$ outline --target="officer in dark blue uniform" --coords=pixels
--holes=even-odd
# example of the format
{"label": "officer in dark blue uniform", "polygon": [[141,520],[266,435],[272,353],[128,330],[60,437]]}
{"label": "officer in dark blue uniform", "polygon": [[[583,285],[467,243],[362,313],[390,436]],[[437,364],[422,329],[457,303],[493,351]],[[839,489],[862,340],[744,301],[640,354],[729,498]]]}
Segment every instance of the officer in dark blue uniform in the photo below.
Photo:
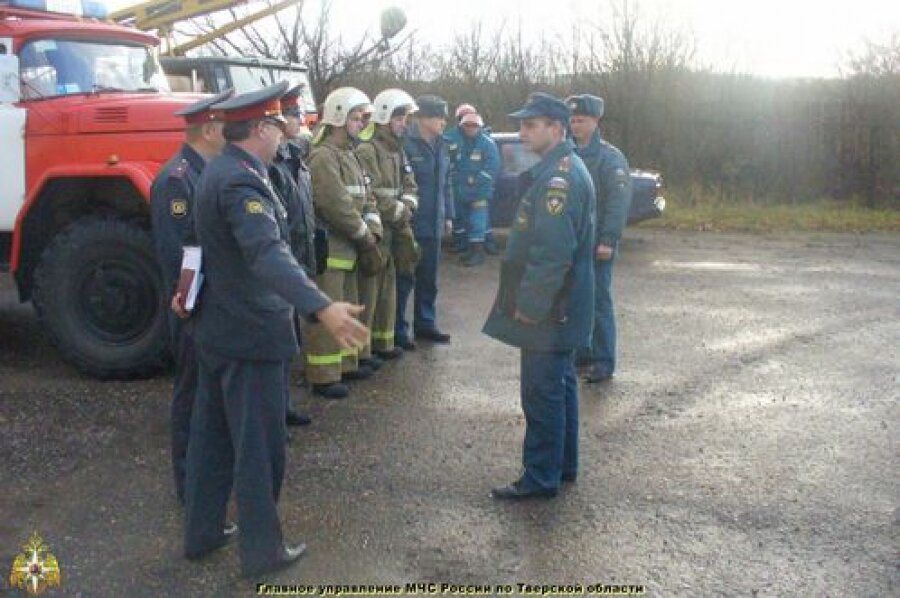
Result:
{"label": "officer in dark blue uniform", "polygon": [[[230,98],[233,92],[229,89],[219,94],[194,103],[175,113],[186,120],[186,140],[180,149],[161,169],[151,186],[151,204],[152,224],[157,260],[161,267],[165,296],[170,298],[175,291],[181,267],[183,246],[196,245],[193,222],[195,188],[201,172],[208,160],[220,153],[224,147],[223,124],[218,114],[210,109],[213,105]],[[189,324],[170,312],[169,317],[170,347],[175,360],[175,379],[170,413],[172,462],[177,497],[180,503],[184,504],[185,461],[190,430],[190,421],[197,383],[197,364],[193,338]]]}
{"label": "officer in dark blue uniform", "polygon": [[526,148],[539,154],[542,160],[525,174],[529,184],[519,203],[501,267],[500,288],[483,332],[505,343],[521,348],[521,399],[526,421],[523,455],[524,473],[511,484],[493,489],[492,494],[497,500],[555,496],[562,481],[575,481],[578,469],[578,393],[573,351],[589,344],[592,322],[593,288],[593,247],[595,220],[594,188],[587,169],[565,137],[570,113],[565,103],[549,95],[534,92],[522,109],[509,116],[520,121],[520,136]]}
{"label": "officer in dark blue uniform", "polygon": [[[320,321],[342,348],[351,349],[368,342],[368,331],[357,319],[363,307],[331,301],[311,282],[290,252],[287,216],[268,178],[266,165],[273,160],[283,136],[279,99],[289,85],[285,82],[217,104],[225,122],[224,134],[228,142],[222,154],[207,165],[196,187],[195,229],[203,256],[204,281],[195,322],[199,364],[199,382],[187,459],[185,553],[189,559],[200,558],[223,545],[227,539],[223,532],[227,503],[233,486],[237,504],[242,574],[253,577],[286,566],[303,555],[305,544],[285,545],[276,506],[285,470],[284,363],[298,350],[292,319],[295,308],[304,317]],[[172,304],[184,316],[182,296],[177,292]]]}
{"label": "officer in dark blue uniform", "polygon": [[[281,110],[286,122],[284,140],[280,146],[268,171],[270,179],[287,212],[291,251],[297,261],[311,279],[316,273],[315,219],[309,170],[301,156],[301,148],[292,142],[299,136],[303,121],[303,114],[300,105],[302,86],[298,85],[288,90],[280,101]],[[311,418],[295,408],[290,392],[290,360],[286,363],[285,374],[286,408],[286,423],[290,426],[301,426],[311,424]],[[296,331],[299,340],[299,326]]]}
{"label": "officer in dark blue uniform", "polygon": [[601,382],[610,379],[614,374],[616,363],[616,327],[612,294],[613,265],[617,254],[619,240],[626,225],[632,194],[632,185],[628,163],[621,151],[601,138],[598,124],[604,113],[604,104],[602,98],[587,94],[570,96],[566,101],[572,113],[570,127],[576,144],[576,151],[588,168],[595,186],[597,207],[597,222],[595,240],[595,318],[591,348],[578,352],[577,363],[585,368],[584,379],[588,382]]}
{"label": "officer in dark blue uniform", "polygon": [[411,336],[406,311],[409,296],[413,293],[413,333],[417,339],[443,344],[451,342],[450,335],[440,330],[437,324],[436,304],[438,289],[437,281],[442,234],[450,228],[449,221],[455,216],[450,179],[450,161],[446,142],[442,136],[447,117],[447,103],[438,96],[424,95],[416,98],[418,110],[404,140],[404,150],[409,160],[418,189],[418,208],[412,219],[414,235],[422,253],[413,276],[397,275],[397,312],[395,324],[395,344],[406,350],[414,350],[416,345]]}

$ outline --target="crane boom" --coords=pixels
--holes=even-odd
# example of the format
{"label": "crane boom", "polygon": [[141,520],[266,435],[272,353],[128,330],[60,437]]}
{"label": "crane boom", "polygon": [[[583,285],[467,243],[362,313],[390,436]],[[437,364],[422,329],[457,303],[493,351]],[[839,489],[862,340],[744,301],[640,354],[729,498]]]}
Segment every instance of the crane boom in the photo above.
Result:
{"label": "crane boom", "polygon": [[110,19],[122,25],[130,25],[142,30],[156,30],[167,42],[166,55],[181,55],[190,50],[216,39],[257,20],[276,13],[303,0],[283,0],[213,30],[181,44],[176,45],[172,37],[172,28],[179,22],[225,10],[247,3],[247,0],[151,0],[143,3],[114,12],[110,15]]}

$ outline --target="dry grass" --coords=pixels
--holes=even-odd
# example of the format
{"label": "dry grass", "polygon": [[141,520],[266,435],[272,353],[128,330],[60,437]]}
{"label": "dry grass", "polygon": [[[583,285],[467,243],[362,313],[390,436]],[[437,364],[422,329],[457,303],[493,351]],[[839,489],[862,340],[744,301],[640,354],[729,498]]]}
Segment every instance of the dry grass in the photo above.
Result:
{"label": "dry grass", "polygon": [[761,232],[784,231],[879,232],[900,232],[900,209],[883,208],[875,209],[862,206],[859,202],[840,202],[825,199],[817,201],[793,204],[749,202],[725,202],[703,196],[692,189],[684,192],[668,189],[666,194],[667,202],[666,211],[662,217],[640,223],[640,227],[682,230]]}

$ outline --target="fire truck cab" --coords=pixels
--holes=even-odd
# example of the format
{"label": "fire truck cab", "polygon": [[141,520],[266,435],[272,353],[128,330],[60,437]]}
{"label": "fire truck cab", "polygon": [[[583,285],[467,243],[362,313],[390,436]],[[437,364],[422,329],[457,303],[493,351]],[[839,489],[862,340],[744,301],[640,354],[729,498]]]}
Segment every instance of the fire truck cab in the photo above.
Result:
{"label": "fire truck cab", "polygon": [[200,96],[170,94],[157,54],[158,39],[154,35],[102,21],[104,8],[91,0],[0,0],[0,145],[4,150],[0,169],[0,269],[12,272],[21,301],[32,301],[42,325],[64,358],[84,372],[100,378],[124,378],[149,375],[163,366],[167,357],[166,311],[167,303],[153,249],[148,202],[151,182],[160,167],[182,143],[184,123],[172,113]]}

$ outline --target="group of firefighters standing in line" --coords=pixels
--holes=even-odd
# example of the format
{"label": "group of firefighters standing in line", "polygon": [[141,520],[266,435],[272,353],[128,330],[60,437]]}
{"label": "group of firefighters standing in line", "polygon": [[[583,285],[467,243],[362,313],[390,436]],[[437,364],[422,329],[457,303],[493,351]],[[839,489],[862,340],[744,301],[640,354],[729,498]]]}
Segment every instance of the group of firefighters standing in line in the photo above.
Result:
{"label": "group of firefighters standing in line", "polygon": [[[447,344],[451,337],[436,326],[437,275],[441,236],[451,230],[465,265],[483,264],[485,252],[495,252],[489,224],[489,202],[499,170],[499,153],[473,106],[460,106],[456,125],[447,131],[447,102],[430,94],[415,99],[400,89],[383,90],[371,101],[361,90],[343,86],[327,96],[311,142],[301,137],[304,113],[300,90],[285,83],[235,97],[228,91],[180,110],[187,123],[185,144],[160,172],[152,188],[153,227],[165,288],[173,293],[170,333],[177,366],[172,406],[172,455],[178,499],[185,505],[185,553],[199,559],[238,534],[243,574],[253,576],[283,567],[299,558],[306,546],[284,543],[276,507],[284,473],[286,426],[309,423],[291,404],[289,386],[290,362],[303,335],[306,381],[316,395],[341,399],[349,394],[345,380],[369,378],[384,362],[416,347],[414,339]],[[519,206],[504,264],[515,258],[523,271],[501,273],[501,291],[485,332],[523,349],[523,406],[526,410],[525,475],[511,485],[493,490],[495,498],[553,497],[560,482],[574,480],[577,461],[577,409],[566,417],[578,395],[571,377],[577,348],[587,381],[607,380],[613,373],[615,329],[598,331],[612,319],[610,284],[612,260],[630,200],[630,179],[623,155],[600,138],[596,125],[602,115],[602,99],[575,95],[566,102],[535,93],[515,118],[547,125],[522,139],[545,160],[526,174],[529,189]],[[182,251],[185,246],[201,247],[204,280],[198,307],[192,315],[185,306],[185,289],[179,285]],[[561,383],[556,415],[549,419],[529,414],[528,403],[551,400],[549,386],[526,378],[542,371]],[[536,286],[507,312],[510,280]],[[225,507],[233,487],[241,530],[225,521]],[[585,151],[586,170],[566,133]],[[608,263],[607,273],[594,275],[594,260]],[[551,437],[565,455],[534,439]],[[412,328],[405,315],[410,293],[413,297]],[[588,117],[593,123],[579,129],[574,114]],[[529,474],[529,454],[540,464]],[[528,260],[547,261],[528,271]],[[603,228],[604,210],[614,213]]]}

